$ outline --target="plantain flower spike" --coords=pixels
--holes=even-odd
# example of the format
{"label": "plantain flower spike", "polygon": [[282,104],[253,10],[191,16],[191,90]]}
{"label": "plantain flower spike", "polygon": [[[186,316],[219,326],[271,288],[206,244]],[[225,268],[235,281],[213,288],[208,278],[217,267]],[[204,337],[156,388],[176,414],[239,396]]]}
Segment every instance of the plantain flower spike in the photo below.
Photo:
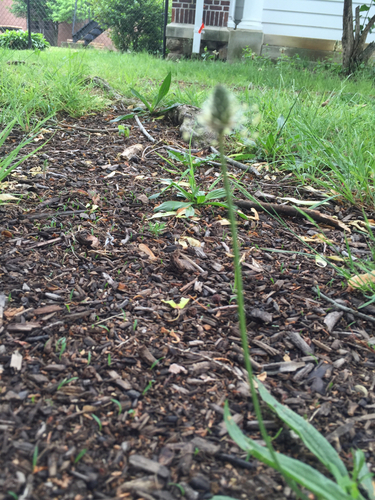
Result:
{"label": "plantain flower spike", "polygon": [[213,92],[203,106],[202,112],[199,118],[199,123],[208,128],[218,135],[231,133],[234,128],[236,128],[242,124],[242,113],[237,101],[234,96],[230,93],[222,85],[217,85]]}

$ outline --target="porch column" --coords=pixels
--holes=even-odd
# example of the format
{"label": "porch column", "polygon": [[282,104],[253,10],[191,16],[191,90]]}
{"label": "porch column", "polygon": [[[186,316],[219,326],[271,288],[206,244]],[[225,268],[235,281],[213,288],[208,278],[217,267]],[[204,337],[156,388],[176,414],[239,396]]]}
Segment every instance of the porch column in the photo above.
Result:
{"label": "porch column", "polygon": [[237,29],[244,29],[251,30],[262,31],[263,0],[245,0],[244,5],[243,14],[241,22],[238,24]]}
{"label": "porch column", "polygon": [[234,21],[235,17],[236,0],[230,0],[229,10],[228,17],[227,27],[229,28],[233,28],[233,30],[236,26]]}

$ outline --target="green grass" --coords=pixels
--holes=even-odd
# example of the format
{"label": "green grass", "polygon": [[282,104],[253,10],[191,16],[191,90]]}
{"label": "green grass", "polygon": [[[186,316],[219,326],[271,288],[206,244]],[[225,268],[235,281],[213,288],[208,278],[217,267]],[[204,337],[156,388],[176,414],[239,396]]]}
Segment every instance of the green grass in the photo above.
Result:
{"label": "green grass", "polygon": [[[100,76],[124,96],[134,99],[130,88],[135,88],[149,99],[153,97],[169,71],[172,75],[171,89],[163,102],[166,106],[175,102],[187,103],[200,106],[218,82],[230,88],[249,111],[248,136],[256,141],[256,146],[247,145],[240,137],[236,138],[236,148],[240,152],[256,154],[278,168],[294,172],[301,184],[313,182],[328,192],[333,191],[351,203],[366,207],[374,205],[375,147],[374,134],[375,126],[374,69],[370,68],[357,75],[346,78],[338,73],[338,65],[330,63],[315,66],[299,60],[281,58],[275,63],[263,58],[247,59],[234,64],[197,60],[165,61],[146,54],[138,54],[52,48],[42,52],[0,50],[0,98],[1,118],[3,125],[12,117],[16,117],[24,130],[28,130],[35,118],[54,113],[77,117],[105,109],[109,102],[107,94],[89,84],[88,76]],[[277,135],[277,121],[281,114],[286,118],[292,108],[288,121],[276,143],[271,148],[268,139]],[[23,60],[25,64],[5,64],[11,60]],[[321,107],[328,98],[328,105]]]}

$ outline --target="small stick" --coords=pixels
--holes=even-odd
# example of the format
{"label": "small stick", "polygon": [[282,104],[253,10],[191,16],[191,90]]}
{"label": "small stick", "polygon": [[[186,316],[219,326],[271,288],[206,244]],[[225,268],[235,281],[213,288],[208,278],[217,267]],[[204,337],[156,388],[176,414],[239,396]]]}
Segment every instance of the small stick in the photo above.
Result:
{"label": "small stick", "polygon": [[353,309],[340,304],[329,297],[326,296],[316,288],[313,287],[313,291],[318,294],[317,295],[322,297],[329,302],[333,304],[338,308],[346,312],[352,313],[353,315],[357,316],[362,319],[375,323],[375,318],[373,317],[360,312],[356,311]]}
{"label": "small stick", "polygon": [[[249,170],[256,175],[259,176],[261,175],[259,171],[254,167],[251,165],[246,165],[242,163],[236,161],[230,158],[231,157],[224,156],[224,157],[228,163],[236,167],[246,171]],[[213,153],[218,154],[219,154],[219,152],[215,147],[211,146],[210,148]]]}
{"label": "small stick", "polygon": [[215,313],[219,311],[226,310],[228,310],[233,309],[233,310],[238,308],[238,305],[234,304],[236,305],[229,305],[217,307],[208,311],[211,313]]}
{"label": "small stick", "polygon": [[135,119],[137,123],[138,126],[143,134],[144,134],[147,139],[154,143],[157,141],[147,132],[139,119],[137,115],[135,115]]}
{"label": "small stick", "polygon": [[94,129],[77,126],[70,125],[66,124],[59,123],[58,126],[59,127],[87,132],[95,133],[112,132],[118,132],[118,128],[100,129]]}

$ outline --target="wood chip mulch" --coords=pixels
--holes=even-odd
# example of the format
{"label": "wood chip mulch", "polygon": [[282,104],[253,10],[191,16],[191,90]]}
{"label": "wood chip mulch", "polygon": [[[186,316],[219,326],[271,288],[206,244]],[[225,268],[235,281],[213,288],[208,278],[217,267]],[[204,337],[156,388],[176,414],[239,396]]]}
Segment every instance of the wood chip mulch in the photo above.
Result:
{"label": "wood chip mulch", "polygon": [[[162,234],[153,234],[148,223],[156,203],[175,198],[173,192],[151,202],[147,197],[165,187],[160,179],[176,177],[164,169],[173,168],[151,150],[167,146],[185,147],[176,128],[162,121],[142,122],[157,142],[151,144],[132,121],[129,139],[124,139],[115,132],[105,133],[113,114],[66,121],[54,133],[47,127],[31,150],[49,137],[49,142],[8,178],[7,193],[25,193],[23,201],[0,206],[0,499],[103,499],[144,499],[148,500],[207,499],[218,493],[240,499],[293,499],[291,492],[277,474],[245,455],[228,436],[223,421],[223,404],[228,399],[233,417],[247,435],[261,441],[246,380],[236,312],[233,267],[225,210],[217,207],[198,209],[195,221],[182,218],[153,219],[166,224]],[[250,221],[239,220],[249,344],[255,372],[277,399],[310,421],[335,446],[350,469],[352,448],[364,449],[370,468],[374,471],[375,379],[374,306],[357,309],[365,302],[360,294],[350,290],[330,266],[323,267],[296,236],[310,237],[309,245],[328,256],[335,256],[347,250],[343,231],[336,227],[320,225],[330,245],[316,237],[317,229],[308,219],[283,217],[289,228],[266,212],[248,210]],[[291,176],[262,169],[259,177],[247,173],[242,179],[248,190],[262,201],[276,202],[274,196],[315,199],[315,195],[299,188]],[[286,428],[274,442],[277,450],[315,465],[314,458]],[[361,219],[361,211],[333,202],[318,209],[347,223]],[[365,233],[353,232],[348,241],[354,255],[361,258],[369,254]],[[207,164],[197,169],[197,182],[205,188],[218,177],[218,167]],[[274,436],[283,425],[263,407],[268,430]],[[143,145],[128,160],[120,155],[128,146]],[[3,148],[3,152],[18,143],[19,136],[15,131]],[[179,304],[182,297],[190,300],[183,309],[174,309],[166,300]],[[238,179],[244,172],[231,168]],[[165,148],[156,151],[166,158]],[[82,127],[76,131],[66,125]]]}

